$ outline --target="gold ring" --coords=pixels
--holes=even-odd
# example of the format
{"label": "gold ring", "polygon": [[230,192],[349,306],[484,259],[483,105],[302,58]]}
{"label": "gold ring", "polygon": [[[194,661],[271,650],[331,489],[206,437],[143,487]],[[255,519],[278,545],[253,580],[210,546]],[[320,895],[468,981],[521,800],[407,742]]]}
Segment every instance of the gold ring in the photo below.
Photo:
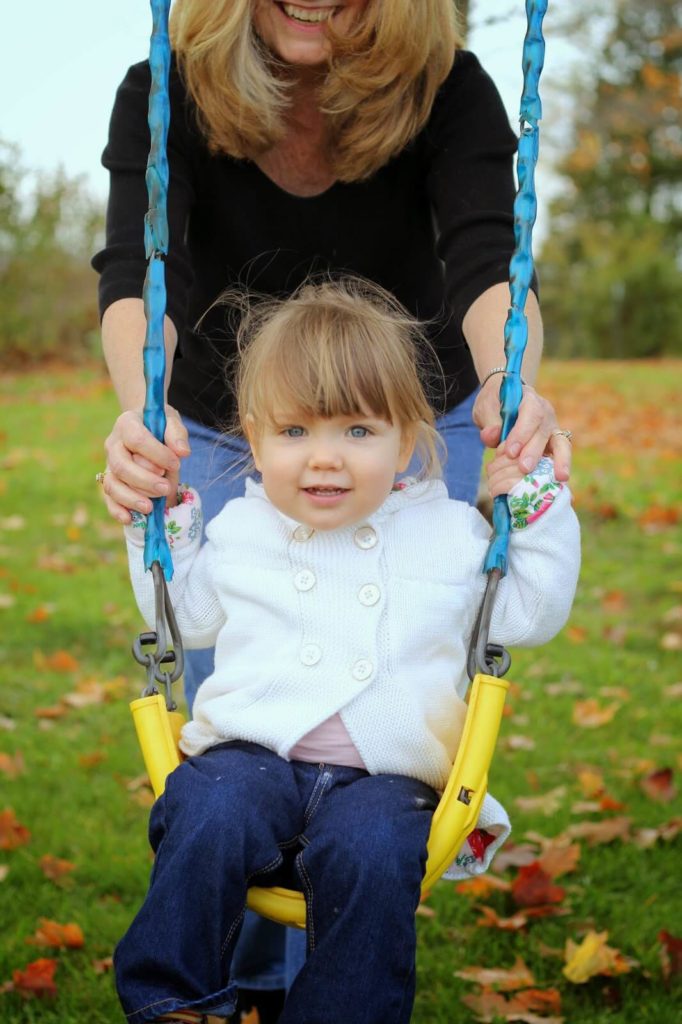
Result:
{"label": "gold ring", "polygon": [[566,438],[570,443],[572,438],[572,430],[558,429],[553,431],[551,435],[552,437],[557,436],[562,436]]}
{"label": "gold ring", "polygon": [[104,479],[106,472],[106,468],[105,470],[96,474],[95,479],[96,483],[103,485]]}

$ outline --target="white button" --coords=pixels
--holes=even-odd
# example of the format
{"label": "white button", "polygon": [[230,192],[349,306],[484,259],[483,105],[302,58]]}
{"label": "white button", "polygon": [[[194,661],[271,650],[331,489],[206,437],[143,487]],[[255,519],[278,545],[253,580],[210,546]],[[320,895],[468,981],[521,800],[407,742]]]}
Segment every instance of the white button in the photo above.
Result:
{"label": "white button", "polygon": [[316,578],[313,572],[309,570],[300,570],[294,578],[294,584],[297,590],[305,592],[313,588],[316,582]]}
{"label": "white button", "polygon": [[365,550],[373,548],[377,543],[377,536],[375,530],[370,526],[362,526],[355,531],[354,540],[357,546]]}
{"label": "white button", "polygon": [[359,681],[364,681],[370,677],[373,671],[373,665],[368,659],[360,659],[353,665],[352,674],[355,679]]}
{"label": "white button", "polygon": [[309,666],[313,666],[319,662],[322,656],[322,650],[317,644],[311,643],[307,643],[301,648],[300,655],[300,659],[303,664]]}
{"label": "white button", "polygon": [[304,542],[310,539],[314,532],[313,528],[303,524],[297,526],[293,532],[293,538],[299,542]]}
{"label": "white button", "polygon": [[360,603],[368,607],[374,605],[378,602],[381,595],[379,587],[373,584],[364,584],[358,592],[358,598]]}

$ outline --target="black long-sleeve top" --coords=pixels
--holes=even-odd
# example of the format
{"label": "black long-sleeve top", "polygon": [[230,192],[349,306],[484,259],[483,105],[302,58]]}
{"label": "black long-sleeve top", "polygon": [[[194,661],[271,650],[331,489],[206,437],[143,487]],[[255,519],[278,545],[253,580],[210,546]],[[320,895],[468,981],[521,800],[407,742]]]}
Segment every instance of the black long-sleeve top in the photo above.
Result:
{"label": "black long-sleeve top", "polygon": [[[168,314],[178,330],[179,343],[168,400],[182,413],[210,426],[222,426],[232,418],[232,396],[225,380],[225,362],[235,351],[234,325],[224,305],[212,305],[225,289],[241,285],[261,294],[282,296],[294,290],[309,274],[358,274],[376,282],[394,294],[414,315],[429,322],[428,332],[441,360],[448,386],[447,408],[467,397],[478,383],[460,325],[469,307],[488,287],[506,280],[513,247],[513,158],[517,144],[496,88],[473,54],[461,50],[436,97],[428,124],[404,151],[363,183],[336,183],[319,196],[295,197],[271,181],[253,162],[209,153],[175,63],[170,76],[171,119],[168,143],[170,178],[168,202],[170,249],[166,267]],[[144,176],[149,146],[147,110],[150,75],[147,61],[131,67],[117,93],[103,162],[111,174],[106,245],[92,260],[100,275],[100,312],[120,298],[141,297],[146,265],[143,247],[143,223],[147,200]]]}

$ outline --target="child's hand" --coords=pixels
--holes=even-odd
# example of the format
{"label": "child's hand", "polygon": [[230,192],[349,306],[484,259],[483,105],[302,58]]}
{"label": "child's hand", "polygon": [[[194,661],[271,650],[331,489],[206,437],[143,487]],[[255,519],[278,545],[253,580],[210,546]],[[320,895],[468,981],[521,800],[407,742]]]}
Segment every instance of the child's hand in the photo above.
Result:
{"label": "child's hand", "polygon": [[494,457],[488,465],[486,470],[490,495],[494,498],[501,494],[508,494],[516,484],[524,478],[524,474],[519,465],[518,458],[512,459],[505,452],[506,442],[503,442],[496,450]]}
{"label": "child's hand", "polygon": [[165,503],[165,508],[170,508],[178,505],[178,493],[179,471],[168,471],[164,472],[157,466],[139,454],[136,453],[132,455],[132,460],[142,468],[151,472],[163,479],[167,480],[169,485],[169,492],[166,496]]}

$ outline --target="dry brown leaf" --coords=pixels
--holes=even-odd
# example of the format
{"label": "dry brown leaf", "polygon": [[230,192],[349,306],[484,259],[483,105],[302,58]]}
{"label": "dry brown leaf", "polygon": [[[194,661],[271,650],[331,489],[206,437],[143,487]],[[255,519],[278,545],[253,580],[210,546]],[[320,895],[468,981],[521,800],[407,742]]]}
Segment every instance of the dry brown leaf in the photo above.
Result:
{"label": "dry brown leaf", "polygon": [[[511,888],[511,882],[500,878],[490,873],[484,874],[456,883],[455,890],[458,894],[465,895],[477,899],[484,899],[488,897],[492,891],[509,891]],[[497,858],[495,863],[497,867]]]}
{"label": "dry brown leaf", "polygon": [[604,777],[601,772],[588,768],[577,772],[577,780],[583,794],[587,798],[592,798],[601,794],[605,787]]}
{"label": "dry brown leaf", "polygon": [[596,975],[613,976],[629,972],[637,962],[625,956],[618,950],[607,945],[608,931],[601,932],[589,931],[579,945],[567,938],[565,956],[566,963],[562,972],[568,980],[575,984],[583,984]]}
{"label": "dry brown leaf", "polygon": [[618,838],[626,842],[629,838],[629,832],[632,819],[628,817],[618,817],[596,822],[585,822],[577,823],[568,827],[562,836],[569,839],[586,839],[590,846],[609,843]]}
{"label": "dry brown leaf", "polygon": [[10,869],[8,865],[2,864],[4,865],[0,865],[0,882],[4,881],[7,877]]}
{"label": "dry brown leaf", "polygon": [[497,871],[501,872],[505,870],[509,867],[520,867],[531,863],[536,860],[538,855],[536,846],[528,843],[522,844],[516,844],[507,842],[501,851],[496,854],[494,863]]}
{"label": "dry brown leaf", "polygon": [[528,923],[528,918],[526,914],[520,912],[506,918],[500,917],[494,909],[487,905],[480,905],[476,908],[482,915],[476,922],[477,926],[497,928],[506,931],[517,931],[524,927]]}
{"label": "dry brown leaf", "polygon": [[538,859],[538,863],[547,876],[553,879],[574,871],[581,855],[581,849],[578,843],[563,847],[549,847]]}
{"label": "dry brown leaf", "polygon": [[113,968],[113,959],[112,955],[107,957],[93,960],[91,966],[96,974],[101,975],[110,972]]}
{"label": "dry brown leaf", "polygon": [[26,844],[30,841],[31,835],[30,831],[17,820],[14,812],[12,808],[7,808],[0,812],[0,849],[11,850]]}
{"label": "dry brown leaf", "polygon": [[490,987],[501,992],[514,991],[518,989],[529,988],[535,986],[535,980],[532,974],[521,958],[517,956],[512,968],[489,968],[474,966],[467,967],[455,972],[455,976],[467,981],[473,982],[483,987]]}
{"label": "dry brown leaf", "polygon": [[523,751],[530,751],[534,750],[536,745],[534,740],[530,737],[519,734],[513,734],[506,737],[503,741],[503,746],[510,751],[522,750]]}
{"label": "dry brown leaf", "polygon": [[481,992],[463,997],[462,1001],[474,1014],[477,1020],[488,1024],[499,1019],[520,1022],[524,1024],[563,1024],[564,1018],[553,1014],[549,1016],[553,1009],[560,1012],[560,995],[556,989],[546,990],[530,989],[516,993],[508,998],[490,989],[484,988]]}
{"label": "dry brown leaf", "polygon": [[566,795],[567,787],[563,785],[550,790],[547,794],[530,797],[519,797],[515,798],[514,802],[522,811],[526,811],[530,813],[542,813],[548,816],[555,814],[560,807]]}
{"label": "dry brown leaf", "polygon": [[572,717],[573,723],[583,728],[596,728],[608,723],[612,720],[621,705],[617,702],[602,707],[594,697],[583,701],[579,701],[574,705]]}
{"label": "dry brown leaf", "polygon": [[50,854],[46,854],[40,858],[39,865],[41,870],[46,878],[58,884],[75,869],[76,865],[69,860],[57,858]]}

